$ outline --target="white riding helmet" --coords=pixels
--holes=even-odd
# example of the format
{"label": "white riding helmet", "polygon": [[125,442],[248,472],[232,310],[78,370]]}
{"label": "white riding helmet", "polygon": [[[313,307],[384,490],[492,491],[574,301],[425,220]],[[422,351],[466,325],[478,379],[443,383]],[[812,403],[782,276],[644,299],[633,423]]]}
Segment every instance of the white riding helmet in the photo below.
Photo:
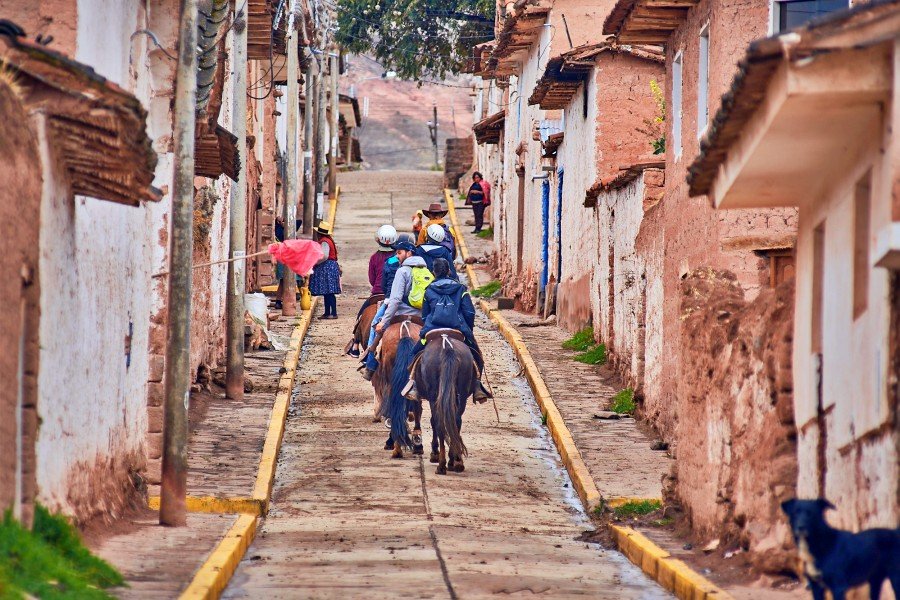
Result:
{"label": "white riding helmet", "polygon": [[445,237],[445,231],[442,225],[438,224],[432,224],[428,225],[426,229],[427,237],[435,243],[439,244],[444,241]]}
{"label": "white riding helmet", "polygon": [[394,227],[386,224],[381,226],[377,231],[375,238],[377,243],[382,246],[390,247],[397,243],[398,237],[398,233]]}

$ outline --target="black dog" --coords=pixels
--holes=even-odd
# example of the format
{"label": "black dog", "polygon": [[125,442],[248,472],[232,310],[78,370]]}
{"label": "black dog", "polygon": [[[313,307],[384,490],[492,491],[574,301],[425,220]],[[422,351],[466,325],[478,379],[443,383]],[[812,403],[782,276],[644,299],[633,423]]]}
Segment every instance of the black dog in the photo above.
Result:
{"label": "black dog", "polygon": [[834,600],[843,600],[847,591],[852,588],[867,583],[870,587],[870,599],[878,600],[884,579],[889,579],[895,595],[900,597],[900,529],[870,529],[856,534],[830,527],[824,518],[824,510],[836,508],[825,499],[809,500],[792,499],[782,503],[781,508],[788,515],[794,539],[797,545],[814,600],[824,600],[826,589],[831,591]]}

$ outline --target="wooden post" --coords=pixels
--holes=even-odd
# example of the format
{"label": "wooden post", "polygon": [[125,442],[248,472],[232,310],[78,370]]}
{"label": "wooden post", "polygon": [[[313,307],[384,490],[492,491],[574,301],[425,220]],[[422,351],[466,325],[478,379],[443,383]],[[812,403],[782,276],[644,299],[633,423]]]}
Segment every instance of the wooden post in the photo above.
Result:
{"label": "wooden post", "polygon": [[181,7],[174,117],[174,152],[168,305],[168,331],[166,353],[166,363],[161,493],[159,522],[163,525],[182,526],[186,523],[187,448],[190,371],[190,331],[192,279],[194,168],[195,109],[197,86],[196,57],[197,37],[197,0],[182,0]]}
{"label": "wooden post", "polygon": [[[299,66],[298,45],[296,25],[293,18],[293,10],[294,2],[292,2],[292,10],[287,33],[287,133],[285,194],[286,198],[284,223],[285,239],[292,239],[296,237],[296,225],[298,190],[298,167],[297,146],[299,111],[299,86],[298,82]],[[282,315],[287,316],[296,316],[296,275],[285,265],[282,305]]]}
{"label": "wooden post", "polygon": [[313,131],[315,108],[315,92],[313,68],[315,58],[310,47],[308,47],[307,67],[304,74],[305,82],[305,92],[304,129],[303,141],[304,161],[303,216],[303,234],[310,235],[312,231],[314,218],[315,188],[313,177],[313,140],[314,136]]}
{"label": "wooden post", "polygon": [[[235,400],[243,400],[244,390],[244,302],[246,260],[237,260],[229,264],[226,295],[227,311],[226,338],[226,397]],[[232,62],[234,74],[232,132],[238,138],[237,145],[242,155],[246,154],[247,76],[247,19],[243,8],[235,17],[233,27],[233,46]],[[230,231],[229,247],[231,258],[237,258],[246,255],[247,180],[246,175],[247,156],[242,156],[237,181],[231,186]]]}
{"label": "wooden post", "polygon": [[330,196],[333,197],[336,192],[337,170],[337,161],[339,154],[339,97],[338,92],[339,62],[338,49],[335,47],[335,51],[331,53],[329,62],[330,64],[330,79],[331,113],[329,121],[330,129],[330,137],[329,152],[330,156],[329,171],[329,182],[328,187]]}

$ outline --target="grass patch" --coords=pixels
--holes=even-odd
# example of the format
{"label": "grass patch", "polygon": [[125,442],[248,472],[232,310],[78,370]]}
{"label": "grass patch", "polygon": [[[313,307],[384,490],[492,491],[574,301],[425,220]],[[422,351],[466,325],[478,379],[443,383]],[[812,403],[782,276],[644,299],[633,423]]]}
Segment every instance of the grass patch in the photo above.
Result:
{"label": "grass patch", "polygon": [[651,521],[651,525],[658,527],[666,527],[674,523],[674,518],[670,517],[664,517],[664,518]]}
{"label": "grass patch", "polygon": [[588,350],[579,354],[574,357],[574,360],[585,364],[594,365],[604,364],[607,359],[607,352],[605,344],[597,344]]}
{"label": "grass patch", "polygon": [[612,511],[617,517],[624,518],[642,516],[652,513],[662,508],[662,504],[660,500],[651,500],[634,500],[626,502],[612,509]]}
{"label": "grass patch", "polygon": [[30,596],[48,599],[84,598],[88,600],[112,598],[102,588],[125,585],[124,579],[118,571],[100,558],[94,556],[82,543],[76,530],[64,516],[51,514],[43,507],[37,504],[32,531],[25,529],[7,513],[0,524],[0,598],[24,598]]}
{"label": "grass patch", "polygon": [[610,410],[619,414],[634,414],[636,408],[636,404],[634,400],[634,390],[630,388],[626,388],[617,393],[614,397],[610,406]]}
{"label": "grass patch", "polygon": [[548,425],[547,424],[548,416],[546,412],[541,414],[541,424],[544,426]]}
{"label": "grass patch", "polygon": [[482,230],[475,235],[482,239],[493,239],[494,233],[492,226]]}
{"label": "grass patch", "polygon": [[500,281],[494,280],[475,289],[470,293],[473,296],[484,298],[488,298],[492,297],[500,291],[501,285]]}
{"label": "grass patch", "polygon": [[570,338],[562,343],[562,348],[580,352],[584,352],[591,348],[595,344],[594,339],[593,327],[587,327],[577,332]]}

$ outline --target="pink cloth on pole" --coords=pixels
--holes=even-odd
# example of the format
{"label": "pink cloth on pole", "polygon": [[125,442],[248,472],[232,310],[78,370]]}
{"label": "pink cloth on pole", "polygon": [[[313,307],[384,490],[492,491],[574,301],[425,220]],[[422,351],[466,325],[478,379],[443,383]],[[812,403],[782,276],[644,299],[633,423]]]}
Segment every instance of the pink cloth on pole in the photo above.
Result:
{"label": "pink cloth on pole", "polygon": [[285,265],[294,273],[304,277],[310,274],[314,267],[323,257],[321,245],[315,241],[303,239],[291,239],[284,242],[270,244],[268,248],[269,253],[276,261]]}

